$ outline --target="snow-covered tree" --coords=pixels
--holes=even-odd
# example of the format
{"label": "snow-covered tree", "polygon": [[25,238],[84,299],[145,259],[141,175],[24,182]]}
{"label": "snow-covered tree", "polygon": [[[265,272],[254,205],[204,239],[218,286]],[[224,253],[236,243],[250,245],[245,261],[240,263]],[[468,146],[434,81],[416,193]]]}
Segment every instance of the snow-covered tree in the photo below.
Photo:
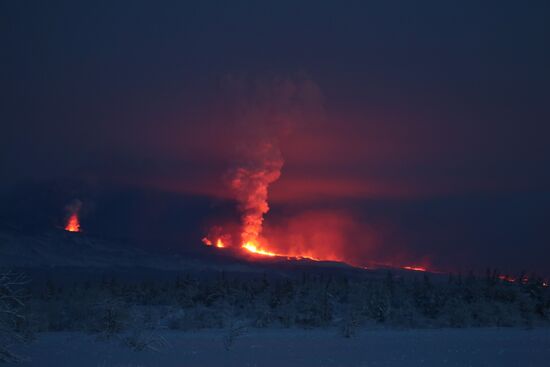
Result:
{"label": "snow-covered tree", "polygon": [[26,321],[25,317],[22,311],[24,306],[23,299],[23,287],[27,282],[26,278],[21,274],[10,271],[6,271],[0,274],[0,362],[18,361],[19,357],[11,351],[12,346],[17,343],[24,341],[24,335],[22,331],[22,326]]}

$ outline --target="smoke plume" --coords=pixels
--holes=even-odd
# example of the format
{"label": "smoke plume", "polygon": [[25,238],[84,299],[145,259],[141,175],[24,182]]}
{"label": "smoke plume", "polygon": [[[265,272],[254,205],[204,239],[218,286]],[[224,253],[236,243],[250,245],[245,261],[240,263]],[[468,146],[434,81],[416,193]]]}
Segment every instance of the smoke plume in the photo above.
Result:
{"label": "smoke plume", "polygon": [[308,80],[274,79],[276,80],[247,82],[237,78],[229,77],[224,81],[224,86],[229,93],[226,101],[230,104],[235,127],[239,140],[236,144],[238,161],[228,172],[226,179],[231,192],[238,203],[241,214],[241,246],[250,244],[259,249],[263,246],[261,236],[264,216],[269,210],[268,198],[270,185],[279,179],[284,162],[279,142],[284,136],[289,134],[298,124],[309,119],[320,110],[320,92],[316,85]]}
{"label": "smoke plume", "polygon": [[274,182],[280,177],[283,164],[283,159],[279,148],[275,141],[262,141],[258,146],[257,154],[241,166],[234,170],[230,175],[230,184],[242,212],[242,229],[241,236],[242,244],[250,243],[257,244],[262,230],[263,218],[264,214],[269,211],[268,198],[269,185]]}

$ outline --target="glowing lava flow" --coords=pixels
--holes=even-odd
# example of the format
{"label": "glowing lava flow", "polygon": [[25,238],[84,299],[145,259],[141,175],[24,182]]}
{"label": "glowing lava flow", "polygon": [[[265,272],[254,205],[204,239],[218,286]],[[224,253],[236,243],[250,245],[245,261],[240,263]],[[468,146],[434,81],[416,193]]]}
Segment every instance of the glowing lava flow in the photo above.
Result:
{"label": "glowing lava flow", "polygon": [[65,225],[65,230],[71,232],[80,232],[80,225],[78,217],[76,213],[73,213],[69,218],[69,219],[66,226]]}
{"label": "glowing lava flow", "polygon": [[308,256],[300,255],[294,255],[280,254],[261,249],[259,246],[251,242],[247,242],[240,247],[251,253],[261,255],[273,257],[284,257],[288,259],[292,259],[297,260],[306,259],[314,261],[321,261],[321,259],[316,258]]}
{"label": "glowing lava flow", "polygon": [[[283,257],[287,259],[292,259],[297,260],[306,259],[314,261],[322,261],[321,259],[309,256],[301,255],[294,255],[282,254],[269,251],[263,249],[257,244],[251,241],[250,241],[240,246],[241,249],[247,253],[263,256],[274,257]],[[207,246],[211,247],[224,248],[232,247],[231,246],[227,246],[221,238],[216,238],[215,242],[211,240],[207,237],[203,237],[201,241]]]}
{"label": "glowing lava flow", "polygon": [[263,250],[258,248],[259,247],[250,242],[248,242],[244,244],[243,243],[242,248],[252,253],[257,254],[269,256],[281,256],[274,253]]}
{"label": "glowing lava flow", "polygon": [[416,266],[405,266],[401,269],[416,271],[422,272],[426,272],[428,270],[424,267]]}

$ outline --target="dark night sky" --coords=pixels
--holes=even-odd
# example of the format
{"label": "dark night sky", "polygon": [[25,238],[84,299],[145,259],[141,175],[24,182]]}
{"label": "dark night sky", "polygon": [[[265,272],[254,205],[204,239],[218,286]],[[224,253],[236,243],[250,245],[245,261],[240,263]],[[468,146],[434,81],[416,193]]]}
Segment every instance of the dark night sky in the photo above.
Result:
{"label": "dark night sky", "polygon": [[266,86],[288,80],[306,90],[305,112],[279,140],[285,163],[281,179],[272,185],[267,231],[293,227],[293,223],[325,223],[346,233],[336,240],[348,257],[360,262],[428,263],[441,270],[478,270],[490,266],[507,271],[533,270],[549,275],[550,239],[547,214],[550,208],[550,67],[550,7],[548,1],[466,1],[300,2],[162,2],[59,2],[5,1],[0,4],[0,39],[2,46],[0,77],[0,165],[3,220],[38,225],[58,220],[66,203],[78,196],[85,204],[83,224],[101,234],[150,238],[164,234],[187,239],[182,246],[195,246],[196,231],[221,216],[236,217],[221,177],[234,159],[234,148],[249,137],[228,110],[227,80],[244,80]]}

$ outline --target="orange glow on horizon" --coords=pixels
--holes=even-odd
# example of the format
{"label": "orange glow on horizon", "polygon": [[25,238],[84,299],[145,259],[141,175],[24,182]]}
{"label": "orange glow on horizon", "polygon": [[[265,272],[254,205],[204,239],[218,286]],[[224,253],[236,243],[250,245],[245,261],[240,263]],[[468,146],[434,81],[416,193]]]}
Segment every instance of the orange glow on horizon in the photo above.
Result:
{"label": "orange glow on horizon", "polygon": [[417,266],[405,266],[401,268],[407,270],[415,271],[424,272],[428,271],[427,270],[425,267]]}
{"label": "orange glow on horizon", "polygon": [[65,225],[65,230],[71,232],[80,232],[80,225],[78,217],[76,213],[73,213],[70,217],[68,221],[66,227]]}

